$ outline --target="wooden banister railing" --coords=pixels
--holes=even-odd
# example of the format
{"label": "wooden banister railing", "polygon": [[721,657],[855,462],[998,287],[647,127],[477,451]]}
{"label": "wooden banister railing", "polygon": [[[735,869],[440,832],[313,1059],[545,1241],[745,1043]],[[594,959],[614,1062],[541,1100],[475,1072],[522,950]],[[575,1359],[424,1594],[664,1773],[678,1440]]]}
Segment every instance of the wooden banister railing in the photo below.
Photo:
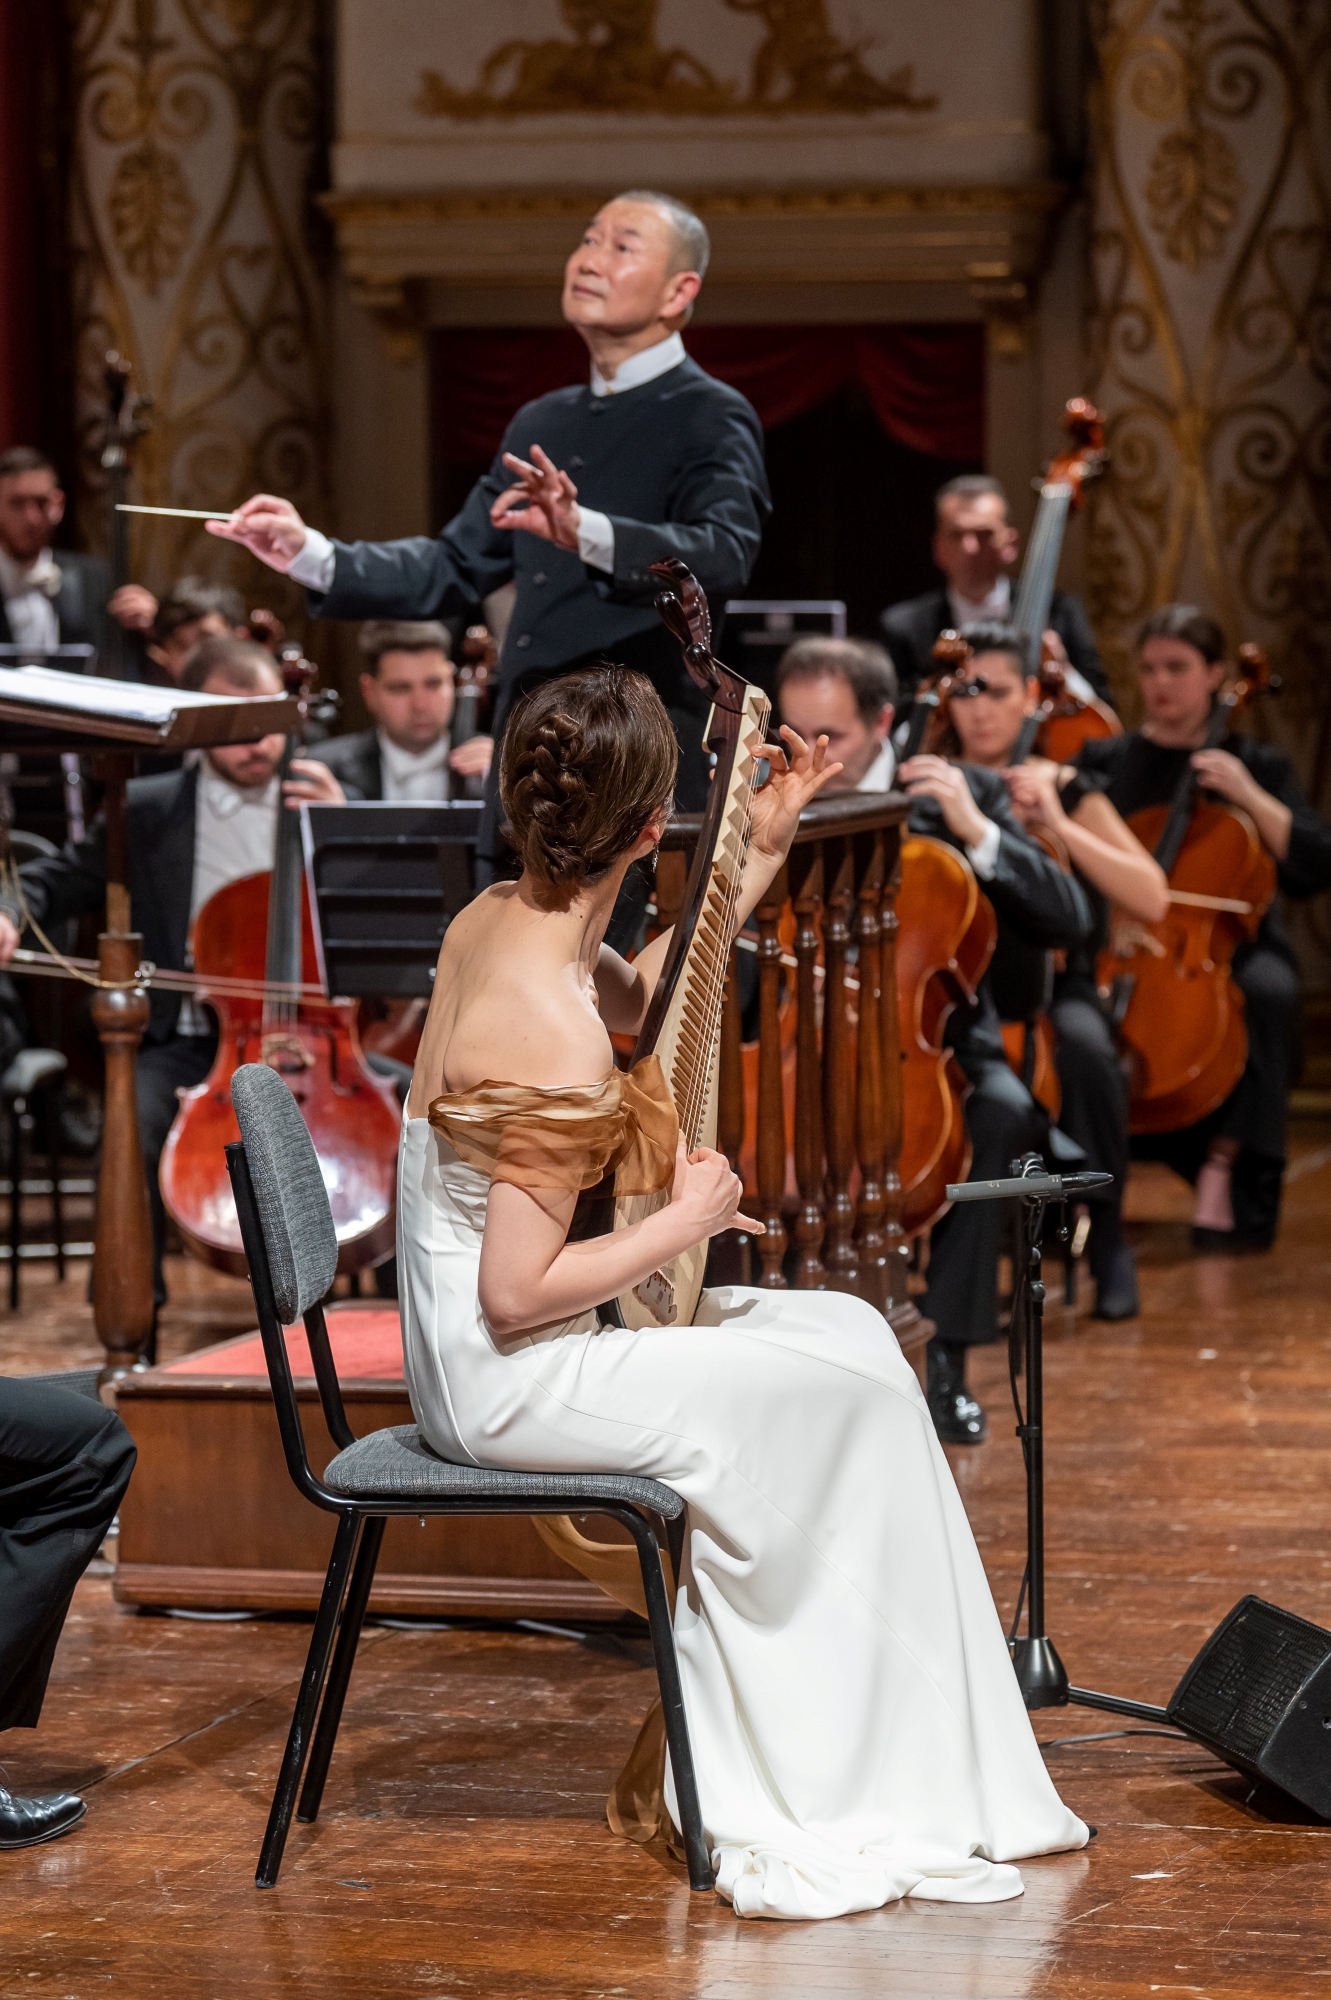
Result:
{"label": "wooden banister railing", "polygon": [[[736,1166],[749,1165],[748,1191],[768,1232],[743,1254],[749,1268],[726,1273],[764,1287],[832,1288],[861,1296],[883,1311],[908,1350],[927,1329],[907,1294],[898,1173],[902,1125],[895,902],[907,799],[899,794],[848,794],[816,799],[803,814],[788,860],[755,913],[756,935],[733,946],[721,1035],[718,1144]],[[681,814],[667,828],[657,871],[658,922],[671,923],[679,907],[700,817]],[[746,1130],[745,1063],[753,1076],[754,1052],[742,1046],[738,960],[747,945],[757,959],[757,1080]],[[788,1074],[793,1064],[793,1120],[787,1117]],[[788,1193],[788,1163],[793,1159],[795,1192]]]}

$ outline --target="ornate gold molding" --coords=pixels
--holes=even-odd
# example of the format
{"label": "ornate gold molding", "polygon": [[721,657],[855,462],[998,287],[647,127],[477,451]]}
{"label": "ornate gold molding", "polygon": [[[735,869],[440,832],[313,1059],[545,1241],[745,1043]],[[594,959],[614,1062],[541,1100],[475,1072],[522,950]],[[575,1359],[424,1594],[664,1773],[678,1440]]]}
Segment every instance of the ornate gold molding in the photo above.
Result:
{"label": "ornate gold molding", "polygon": [[[154,427],[140,449],[135,496],[168,504],[228,506],[260,487],[282,492],[303,507],[326,513],[328,420],[325,404],[322,285],[309,248],[308,185],[322,136],[316,0],[87,0],[81,9],[72,78],[78,104],[71,229],[75,254],[80,409],[86,432],[99,403],[99,358],[110,345],[133,358],[137,385],[154,396]],[[186,523],[156,523],[134,536],[135,572],[159,587],[184,568],[205,563],[214,572],[235,558]],[[85,470],[89,539],[102,540],[96,456],[89,450]]]}
{"label": "ornate gold molding", "polygon": [[[675,190],[706,222],[731,217],[754,219],[995,214],[1009,211],[1051,217],[1067,202],[1068,190],[1061,182],[1033,181],[1008,184],[905,186],[870,188],[721,191],[680,187]],[[503,190],[478,193],[334,189],[318,196],[319,206],[337,223],[353,220],[368,225],[401,221],[501,221],[534,219],[573,224],[586,219],[598,197],[588,189]]]}
{"label": "ornate gold molding", "polygon": [[662,47],[657,37],[658,0],[562,0],[561,13],[572,38],[514,39],[497,46],[482,61],[477,85],[468,91],[455,88],[439,71],[423,70],[415,108],[425,115],[469,123],[565,112],[630,112],[671,116],[814,113],[860,114],[879,109],[926,111],[937,108],[938,98],[916,94],[911,65],[880,78],[862,59],[870,42],[851,43],[836,35],[827,17],[826,0],[724,0],[730,10],[759,17],[766,32],[754,55],[748,91],[717,75],[698,57],[682,47]]}
{"label": "ornate gold molding", "polygon": [[1096,152],[1091,393],[1107,412],[1111,470],[1090,492],[1089,575],[1091,612],[1123,687],[1131,687],[1132,636],[1146,611],[1179,595],[1203,602],[1221,619],[1232,641],[1260,639],[1284,675],[1286,692],[1265,723],[1293,753],[1314,796],[1331,804],[1331,251],[1331,171],[1322,130],[1331,75],[1331,8],[1293,0],[1278,8],[1248,0],[1095,0],[1091,17],[1101,70],[1092,108]]}

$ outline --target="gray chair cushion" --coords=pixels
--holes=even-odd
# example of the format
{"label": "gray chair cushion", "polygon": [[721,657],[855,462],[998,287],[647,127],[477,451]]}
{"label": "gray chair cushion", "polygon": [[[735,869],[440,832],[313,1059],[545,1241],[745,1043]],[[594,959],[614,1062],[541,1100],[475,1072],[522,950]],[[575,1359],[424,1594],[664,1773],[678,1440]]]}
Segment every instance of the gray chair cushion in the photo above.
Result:
{"label": "gray chair cushion", "polygon": [[583,1475],[535,1473],[487,1469],[453,1463],[435,1454],[413,1424],[380,1429],[341,1451],[326,1467],[325,1482],[332,1491],[357,1500],[412,1498],[423,1502],[468,1499],[564,1500],[574,1509],[588,1508],[594,1499],[634,1504],[672,1520],[683,1512],[684,1502],[672,1489],[650,1478],[617,1474]]}
{"label": "gray chair cushion", "polygon": [[7,1102],[25,1097],[64,1074],[67,1068],[67,1058],[57,1051],[45,1048],[28,1048],[20,1051],[0,1077],[0,1098]]}
{"label": "gray chair cushion", "polygon": [[313,1143],[292,1093],[274,1070],[262,1064],[246,1064],[237,1069],[232,1079],[232,1100],[242,1137],[269,1260],[278,1316],[283,1324],[291,1324],[328,1293],[336,1273],[337,1239],[325,1187]]}

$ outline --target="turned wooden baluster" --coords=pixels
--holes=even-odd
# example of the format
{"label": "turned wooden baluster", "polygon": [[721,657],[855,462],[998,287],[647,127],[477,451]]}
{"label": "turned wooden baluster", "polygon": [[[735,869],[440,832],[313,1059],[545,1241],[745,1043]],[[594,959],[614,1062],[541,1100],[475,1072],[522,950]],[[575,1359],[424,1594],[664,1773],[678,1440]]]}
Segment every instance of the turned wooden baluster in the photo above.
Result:
{"label": "turned wooden baluster", "polygon": [[880,917],[883,887],[884,841],[882,830],[856,837],[856,933],[859,986],[857,1036],[856,1148],[860,1174],[856,1245],[860,1294],[880,1310],[884,1309],[887,1270],[884,1169],[885,1132],[882,1069],[882,927]]}
{"label": "turned wooden baluster", "polygon": [[797,961],[796,1082],[795,1107],[795,1170],[800,1199],[795,1228],[797,1251],[795,1282],[800,1289],[822,1288],[827,1275],[820,1253],[824,1232],[824,1159],[817,995],[819,944],[818,915],[823,886],[823,842],[793,846],[787,864],[795,921],[794,952]]}
{"label": "turned wooden baluster", "polygon": [[[719,1059],[717,1147],[727,1157],[733,1170],[738,1172],[744,1137],[744,1086],[742,1052],[742,1030],[737,973],[737,948],[732,946],[728,962],[722,1012]],[[751,1237],[745,1232],[728,1232],[726,1240],[733,1244],[737,1267],[735,1283],[751,1284]]]}
{"label": "turned wooden baluster", "polygon": [[858,1262],[854,1240],[855,1208],[849,1189],[855,1165],[856,1085],[852,1056],[851,996],[846,984],[854,900],[855,847],[852,840],[844,837],[824,844],[826,873],[823,916],[825,979],[823,994],[823,1127],[826,1161],[825,1207],[826,1233],[823,1255],[829,1281],[839,1289],[857,1290]]}
{"label": "turned wooden baluster", "polygon": [[142,959],[142,936],[130,930],[126,786],[133,760],[121,754],[98,758],[98,775],[103,779],[107,874],[106,931],[99,936],[99,977],[114,984],[96,991],[90,1010],[103,1047],[105,1074],[102,1155],[97,1187],[91,1291],[94,1323],[106,1354],[102,1380],[122,1374],[147,1354],[153,1335],[152,1244],[149,1198],[140,1137],[135,1086],[135,1060],[150,1013],[147,991],[132,982]]}
{"label": "turned wooden baluster", "polygon": [[901,1187],[898,1171],[903,1135],[900,1022],[896,964],[897,918],[895,900],[900,881],[900,827],[884,828],[884,875],[880,919],[880,966],[883,1123],[885,1289],[883,1311],[897,1330],[919,1314],[909,1299],[906,1273],[909,1246],[901,1227]]}
{"label": "turned wooden baluster", "polygon": [[779,1009],[782,975],[782,948],[777,930],[787,893],[786,872],[781,869],[757,909],[760,1030],[756,1143],[759,1197],[758,1217],[767,1232],[758,1242],[762,1268],[758,1283],[766,1288],[785,1288],[782,1263],[788,1239],[781,1211],[785,1187],[787,1142],[782,1071]]}

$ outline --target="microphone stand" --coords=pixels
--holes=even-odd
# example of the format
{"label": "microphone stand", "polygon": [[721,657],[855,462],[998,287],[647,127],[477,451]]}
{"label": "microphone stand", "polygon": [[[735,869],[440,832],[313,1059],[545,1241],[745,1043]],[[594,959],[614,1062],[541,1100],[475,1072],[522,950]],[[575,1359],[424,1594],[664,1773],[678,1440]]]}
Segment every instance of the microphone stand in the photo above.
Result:
{"label": "microphone stand", "polygon": [[[1020,1201],[1022,1272],[1014,1272],[1013,1317],[1008,1338],[1015,1392],[1017,1354],[1021,1354],[1027,1392],[1024,1420],[1019,1405],[1016,1432],[1023,1449],[1027,1494],[1027,1561],[1010,1646],[1016,1676],[1028,1711],[1072,1703],[1157,1723],[1169,1721],[1165,1708],[1073,1686],[1052,1639],[1045,1630],[1043,1315],[1042,1241],[1047,1207],[1110,1184],[1113,1176],[1102,1172],[1050,1174],[1040,1154],[1031,1152],[1012,1162],[1011,1178],[948,1185],[947,1197],[956,1202],[1013,1199]],[[1025,1603],[1027,1636],[1015,1636]]]}

